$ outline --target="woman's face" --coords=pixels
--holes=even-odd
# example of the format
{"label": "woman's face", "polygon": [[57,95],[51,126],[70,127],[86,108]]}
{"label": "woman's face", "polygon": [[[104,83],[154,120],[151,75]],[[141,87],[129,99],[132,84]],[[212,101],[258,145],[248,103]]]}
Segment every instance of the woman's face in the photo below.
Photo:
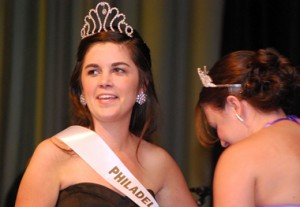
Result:
{"label": "woman's face", "polygon": [[109,122],[123,120],[131,121],[130,120],[132,109],[139,91],[139,74],[138,69],[131,59],[130,54],[126,47],[123,45],[112,43],[98,43],[91,46],[87,52],[84,59],[81,76],[82,86],[82,92],[85,97],[87,104],[93,118],[95,125],[98,121],[103,122]]}
{"label": "woman's face", "polygon": [[230,107],[226,106],[225,109],[218,109],[212,106],[208,105],[207,105],[203,107],[205,115],[207,119],[209,125],[215,129],[220,140],[220,142],[223,147],[227,147],[241,140],[247,136],[247,130],[244,124],[236,117],[235,113]]}

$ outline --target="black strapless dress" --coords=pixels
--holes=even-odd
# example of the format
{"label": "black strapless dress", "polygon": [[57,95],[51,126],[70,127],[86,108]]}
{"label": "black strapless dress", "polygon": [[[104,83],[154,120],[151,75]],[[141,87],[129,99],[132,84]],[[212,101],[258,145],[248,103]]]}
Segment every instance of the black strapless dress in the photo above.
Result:
{"label": "black strapless dress", "polygon": [[[56,207],[138,207],[138,205],[133,202],[129,197],[123,196],[112,190],[104,186],[98,184],[90,183],[80,183],[78,184],[72,185],[60,191],[57,203],[56,202]],[[149,191],[153,196],[154,194],[150,189]]]}

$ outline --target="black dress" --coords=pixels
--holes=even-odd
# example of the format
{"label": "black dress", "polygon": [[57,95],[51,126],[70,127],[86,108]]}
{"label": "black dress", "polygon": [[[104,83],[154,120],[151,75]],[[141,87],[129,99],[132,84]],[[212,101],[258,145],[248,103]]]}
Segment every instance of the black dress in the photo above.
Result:
{"label": "black dress", "polygon": [[[56,202],[56,207],[138,207],[138,205],[133,202],[129,197],[123,196],[112,190],[104,186],[98,184],[90,183],[80,183],[78,184],[72,185],[60,191],[57,203]],[[149,191],[153,195],[154,193],[149,190]]]}

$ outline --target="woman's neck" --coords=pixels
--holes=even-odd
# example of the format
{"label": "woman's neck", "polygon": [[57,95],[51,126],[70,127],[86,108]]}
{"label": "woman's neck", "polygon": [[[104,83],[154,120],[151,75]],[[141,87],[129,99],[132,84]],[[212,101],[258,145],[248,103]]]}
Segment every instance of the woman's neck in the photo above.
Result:
{"label": "woman's neck", "polygon": [[286,114],[282,111],[284,110],[279,110],[277,111],[276,111],[268,113],[259,112],[253,113],[253,114],[248,121],[249,126],[252,126],[252,133],[256,132],[264,128],[267,123],[271,123],[279,119],[286,118]]}
{"label": "woman's neck", "polygon": [[113,123],[114,124],[108,123],[96,123],[95,126],[95,132],[109,145],[112,150],[121,151],[127,148],[128,148],[128,146],[132,141],[134,136],[129,130],[129,126],[125,126],[121,124]]}

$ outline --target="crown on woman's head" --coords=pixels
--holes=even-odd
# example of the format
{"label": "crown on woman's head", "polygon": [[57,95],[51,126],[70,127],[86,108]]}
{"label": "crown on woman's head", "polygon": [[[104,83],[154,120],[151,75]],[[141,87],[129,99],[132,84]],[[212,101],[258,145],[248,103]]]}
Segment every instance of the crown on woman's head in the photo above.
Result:
{"label": "crown on woman's head", "polygon": [[100,32],[110,30],[115,31],[114,25],[115,25],[120,33],[124,33],[131,38],[134,31],[132,27],[125,22],[126,18],[125,14],[119,12],[118,8],[114,7],[110,7],[109,3],[105,2],[101,2],[96,5],[95,9],[93,9],[89,10],[88,16],[87,14],[84,19],[84,24],[81,30],[81,38],[84,39],[84,38]]}
{"label": "crown on woman's head", "polygon": [[204,66],[204,69],[198,68],[198,74],[202,83],[204,87],[227,87],[229,88],[234,87],[238,88],[241,87],[241,84],[215,84],[213,83],[211,78],[208,74],[208,71],[206,70],[206,66]]}

